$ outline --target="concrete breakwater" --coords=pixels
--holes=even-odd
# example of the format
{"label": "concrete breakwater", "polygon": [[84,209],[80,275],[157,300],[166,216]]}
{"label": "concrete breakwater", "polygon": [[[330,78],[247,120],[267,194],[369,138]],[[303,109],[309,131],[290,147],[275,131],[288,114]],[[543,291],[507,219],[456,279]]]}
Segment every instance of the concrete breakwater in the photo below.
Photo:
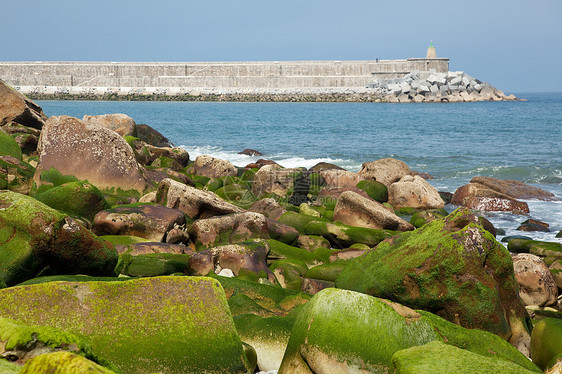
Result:
{"label": "concrete breakwater", "polygon": [[431,72],[448,74],[449,58],[410,58],[398,60],[330,61],[218,62],[173,62],[169,63],[137,62],[0,62],[0,78],[31,98],[38,99],[141,100],[242,101],[393,101],[392,95],[374,88],[373,82],[389,82],[400,79],[413,72]]}

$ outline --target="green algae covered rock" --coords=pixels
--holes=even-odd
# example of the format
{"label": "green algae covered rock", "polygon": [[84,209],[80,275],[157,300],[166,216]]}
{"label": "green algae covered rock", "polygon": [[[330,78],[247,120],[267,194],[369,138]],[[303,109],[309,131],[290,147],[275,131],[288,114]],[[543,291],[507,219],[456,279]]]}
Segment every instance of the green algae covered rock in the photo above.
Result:
{"label": "green algae covered rock", "polygon": [[84,181],[76,181],[63,184],[49,189],[41,193],[34,195],[34,198],[53,208],[65,213],[80,216],[92,220],[98,211],[110,208],[102,193],[96,187],[89,183]]}
{"label": "green algae covered rock", "polygon": [[83,373],[94,374],[115,374],[115,372],[101,366],[81,356],[68,352],[61,351],[61,352],[48,353],[37,357],[27,362],[19,374],[79,374]]}
{"label": "green algae covered rock", "polygon": [[388,190],[387,186],[382,183],[372,180],[363,180],[357,183],[356,187],[366,192],[368,196],[377,201],[383,203],[388,201]]}
{"label": "green algae covered rock", "polygon": [[426,310],[468,328],[478,328],[495,333],[506,339],[523,352],[528,352],[530,340],[528,329],[528,315],[518,295],[518,286],[515,279],[512,260],[508,251],[488,232],[482,228],[477,218],[466,209],[460,208],[446,217],[431,222],[413,232],[404,233],[380,244],[374,249],[351,261],[336,280],[336,287],[353,290],[396,301],[409,307]]}
{"label": "green algae covered rock", "polygon": [[177,273],[187,274],[190,256],[186,254],[160,253],[154,253],[150,254],[143,254],[137,255],[123,254],[119,256],[119,261],[115,269],[115,273],[133,277],[151,277],[169,275]]}
{"label": "green algae covered rock", "polygon": [[316,221],[311,221],[304,227],[304,233],[308,235],[315,235],[322,236],[329,240],[334,247],[345,248],[357,243],[362,243],[371,246],[375,246],[376,245],[385,239],[389,238],[396,234],[396,232],[389,230],[384,230],[361,227],[351,226],[339,223],[324,222]]}
{"label": "green algae covered rock", "polygon": [[534,372],[511,362],[499,359],[484,356],[443,343],[436,341],[422,346],[413,347],[396,352],[392,357],[393,373],[398,374],[415,374],[424,373],[441,374],[460,373],[483,374],[529,374]]}
{"label": "green algae covered rock", "polygon": [[281,364],[291,333],[295,321],[295,317],[287,316],[273,316],[264,318],[253,314],[244,314],[234,317],[234,321],[238,332],[242,341],[252,346],[255,350],[257,354],[257,366],[260,371],[265,371],[278,370]]}
{"label": "green algae covered rock", "polygon": [[322,263],[328,262],[331,254],[332,250],[328,248],[318,248],[311,252],[305,249],[294,247],[273,239],[265,240],[268,244],[270,248],[269,258],[270,260],[283,259],[290,259],[302,261],[309,266],[316,265]]}
{"label": "green algae covered rock", "polygon": [[9,191],[0,191],[0,253],[0,277],[6,285],[11,286],[37,276],[43,271],[43,275],[52,274],[62,274],[113,275],[113,270],[117,262],[117,253],[111,244],[100,239],[72,219],[40,202],[30,197]]}
{"label": "green algae covered rock", "polygon": [[448,215],[448,212],[444,209],[432,209],[428,210],[424,210],[416,213],[411,216],[410,222],[414,227],[418,228],[422,226],[427,223],[439,218],[442,218]]}
{"label": "green algae covered rock", "polygon": [[430,322],[437,333],[445,343],[484,356],[510,361],[529,370],[537,372],[542,371],[512,345],[505,340],[496,335],[489,332],[477,329],[467,329],[457,325],[429,312],[420,310],[415,310]]}
{"label": "green algae covered rock", "polygon": [[101,282],[124,281],[130,280],[130,278],[124,277],[95,277],[83,275],[57,275],[53,276],[44,276],[31,279],[21,283],[16,286],[30,285],[47,283],[52,282],[93,282],[97,281]]}
{"label": "green algae covered rock", "polygon": [[47,326],[35,326],[27,325],[12,319],[0,317],[0,357],[8,357],[19,364],[23,364],[29,360],[39,355],[54,351],[62,350],[71,351],[76,354],[83,356],[101,365],[108,366],[106,361],[96,356],[89,345],[84,339],[72,334]]}
{"label": "green algae covered rock", "polygon": [[0,189],[5,189],[24,194],[29,194],[32,188],[32,179],[36,169],[28,163],[11,156],[5,155],[0,155]]}
{"label": "green algae covered rock", "polygon": [[531,358],[536,365],[543,370],[545,370],[553,366],[556,362],[562,358],[562,320],[553,318],[544,318],[537,322],[534,327],[532,334],[531,347]]}
{"label": "green algae covered rock", "polygon": [[312,267],[306,272],[305,277],[315,279],[327,281],[334,282],[346,266],[348,264],[344,261],[339,261],[337,262],[323,264]]}
{"label": "green algae covered rock", "polygon": [[562,244],[555,242],[550,242],[540,241],[521,239],[516,238],[508,241],[508,251],[516,253],[530,253],[538,256],[545,257],[551,256],[554,257],[562,257]]}
{"label": "green algae covered rock", "polygon": [[10,135],[0,128],[0,156],[11,156],[19,160],[22,160],[22,151],[20,147],[14,138]]}
{"label": "green algae covered rock", "polygon": [[276,260],[268,267],[275,275],[281,287],[288,289],[300,291],[302,288],[303,278],[308,270],[306,263],[300,260],[290,259]]}
{"label": "green algae covered rock", "polygon": [[320,291],[302,308],[297,317],[292,331],[279,373],[357,372],[390,373],[392,355],[396,352],[409,347],[423,345],[439,338],[428,321],[412,310],[403,306],[355,292],[330,288]]}
{"label": "green algae covered rock", "polygon": [[57,282],[0,289],[0,315],[9,315],[26,323],[52,326],[80,336],[87,336],[93,350],[111,362],[123,373],[138,374],[158,372],[173,373],[248,373],[246,357],[230,313],[223,288],[216,280],[204,277],[156,277],[119,282]]}
{"label": "green algae covered rock", "polygon": [[3,374],[19,374],[20,370],[21,370],[21,366],[17,364],[15,364],[4,359],[0,358],[0,373]]}

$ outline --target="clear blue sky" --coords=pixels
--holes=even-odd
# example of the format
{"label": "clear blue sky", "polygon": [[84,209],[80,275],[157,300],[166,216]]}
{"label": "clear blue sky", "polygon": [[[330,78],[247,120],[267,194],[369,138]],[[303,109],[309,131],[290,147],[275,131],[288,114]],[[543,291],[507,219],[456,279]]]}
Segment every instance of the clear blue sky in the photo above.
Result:
{"label": "clear blue sky", "polygon": [[380,1],[372,0],[343,1],[325,0],[197,0],[0,0],[2,17],[0,24],[0,61],[28,60],[163,61],[330,60],[423,57],[430,40],[434,41],[439,57],[451,57],[450,70],[462,70],[507,92],[562,91],[562,0],[475,0],[465,1],[425,0]]}

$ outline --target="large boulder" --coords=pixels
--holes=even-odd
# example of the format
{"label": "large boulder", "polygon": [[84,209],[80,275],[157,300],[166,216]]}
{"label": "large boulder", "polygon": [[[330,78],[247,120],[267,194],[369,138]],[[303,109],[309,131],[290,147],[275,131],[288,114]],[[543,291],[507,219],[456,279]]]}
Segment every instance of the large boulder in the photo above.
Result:
{"label": "large boulder", "polygon": [[550,272],[548,267],[541,258],[535,255],[527,253],[513,254],[513,262],[516,280],[519,286],[519,294],[524,304],[529,305],[546,306],[555,304],[557,300],[558,294],[557,286]]}
{"label": "large boulder", "polygon": [[389,203],[395,208],[408,207],[424,209],[439,209],[444,207],[444,202],[440,196],[438,191],[424,179],[418,176],[410,176],[408,175],[403,177],[397,182],[391,184],[388,189],[389,199]]}
{"label": "large boulder", "polygon": [[547,370],[558,362],[562,360],[562,320],[551,318],[544,318],[537,322],[534,327],[532,332],[531,357],[534,363],[542,370]]}
{"label": "large boulder", "polygon": [[29,99],[8,85],[0,79],[0,127],[12,121],[16,122],[22,125],[38,129],[41,129],[47,119],[47,117],[39,106]]}
{"label": "large boulder", "polygon": [[82,180],[86,180],[102,190],[114,190],[133,191],[138,194],[143,192],[146,187],[147,183],[141,173],[131,148],[123,138],[113,131],[98,125],[86,123],[73,117],[63,116],[58,117],[52,116],[46,123],[41,133],[38,149],[39,159],[34,178],[35,185],[39,186],[43,183],[42,174],[54,168],[63,175],[70,175]]}
{"label": "large boulder", "polygon": [[255,202],[248,210],[248,211],[260,213],[271,219],[278,220],[288,211],[278,203],[275,199],[271,198],[265,198]]}
{"label": "large boulder", "polygon": [[220,159],[215,158],[207,155],[201,155],[196,158],[194,164],[194,174],[211,178],[215,178],[229,176],[236,176],[238,173],[238,169],[232,164],[228,161]]}
{"label": "large boulder", "polygon": [[185,185],[172,179],[166,178],[159,183],[156,198],[156,202],[167,207],[182,210],[189,218],[207,218],[215,216],[242,212],[242,209],[221,199],[217,195],[212,192],[199,190],[199,189]]}
{"label": "large boulder", "polygon": [[36,276],[40,273],[47,274],[71,274],[112,275],[117,261],[117,253],[111,244],[98,238],[71,218],[30,197],[9,191],[0,191],[0,198],[0,261],[0,283],[5,282],[6,285],[11,286]]}
{"label": "large boulder", "polygon": [[536,187],[534,187],[519,181],[509,180],[501,180],[491,177],[478,176],[471,179],[470,183],[477,183],[485,186],[491,189],[516,199],[527,199],[552,200],[556,200],[555,195],[549,192]]}
{"label": "large boulder", "polygon": [[163,242],[167,233],[177,225],[183,225],[185,222],[185,215],[181,210],[165,207],[160,205],[142,204],[137,204],[130,206],[115,207],[111,209],[101,211],[95,215],[92,231],[98,235],[131,235],[141,237],[154,242]]}
{"label": "large boulder", "polygon": [[518,295],[518,286],[514,275],[512,259],[508,251],[488,232],[481,226],[477,217],[468,210],[460,208],[443,219],[435,220],[412,232],[404,233],[382,243],[364,255],[351,261],[336,280],[336,287],[354,290],[375,296],[391,299],[413,308],[427,310],[467,328],[478,328],[495,333],[508,340],[523,352],[528,352],[529,336],[527,329],[528,315]]}
{"label": "large boulder", "polygon": [[397,216],[388,210],[380,203],[362,196],[352,191],[346,191],[341,194],[334,209],[333,219],[347,225],[377,229],[385,229],[399,231],[407,231],[415,229],[412,225]]}
{"label": "large boulder", "polygon": [[299,179],[303,176],[303,169],[287,169],[277,165],[265,165],[258,170],[255,175],[252,186],[252,192],[257,198],[262,197],[267,194],[273,194],[284,197],[287,196],[291,196],[296,192],[295,188]]}
{"label": "large boulder", "polygon": [[495,191],[484,185],[479,183],[469,183],[469,184],[459,187],[455,192],[452,197],[451,203],[455,205],[463,206],[470,209],[484,211],[507,211],[516,214],[525,214],[529,213],[529,208],[527,203],[519,201],[503,193]]}
{"label": "large boulder", "polygon": [[94,352],[101,355],[117,367],[124,374],[145,374],[157,372],[174,373],[246,373],[248,369],[241,342],[234,325],[222,286],[214,279],[196,277],[157,277],[118,282],[56,282],[0,289],[0,315],[9,315],[28,324],[52,326],[74,334],[87,336]]}
{"label": "large boulder", "polygon": [[174,147],[173,143],[163,135],[159,132],[151,127],[145,124],[137,124],[136,127],[137,137],[148,144],[158,147]]}
{"label": "large boulder", "polygon": [[361,181],[365,179],[364,177],[356,173],[345,170],[337,169],[328,169],[319,171],[319,173],[325,181],[326,186],[331,187],[354,187]]}
{"label": "large boulder", "polygon": [[123,137],[126,136],[136,136],[136,124],[134,120],[127,115],[118,113],[119,114],[111,114],[99,115],[95,116],[85,115],[81,120],[88,124],[92,124],[107,128],[114,131]]}
{"label": "large boulder", "polygon": [[100,374],[115,374],[115,372],[97,364],[81,356],[69,352],[61,351],[59,352],[47,353],[30,360],[25,365],[19,373],[20,374],[75,374],[79,373]]}
{"label": "large boulder", "polygon": [[358,174],[365,179],[374,180],[384,184],[388,187],[393,183],[400,180],[403,176],[412,174],[409,168],[403,161],[391,158],[385,158],[374,161],[363,163],[361,168]]}
{"label": "large boulder", "polygon": [[245,240],[262,238],[264,239],[273,238],[289,244],[295,241],[298,236],[297,230],[289,226],[267,218],[263,214],[252,212],[245,212],[204,219],[200,219],[194,222],[188,229],[190,237],[198,248],[208,248],[222,244],[237,243]]}

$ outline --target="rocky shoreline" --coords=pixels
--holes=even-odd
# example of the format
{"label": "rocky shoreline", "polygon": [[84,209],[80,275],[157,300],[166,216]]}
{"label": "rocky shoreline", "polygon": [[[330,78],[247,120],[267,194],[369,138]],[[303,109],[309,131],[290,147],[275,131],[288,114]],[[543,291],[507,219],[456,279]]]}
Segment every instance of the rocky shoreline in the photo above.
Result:
{"label": "rocky shoreline", "polygon": [[[157,131],[122,114],[74,117],[45,115],[35,103],[0,81],[0,373],[94,373],[252,373],[257,371],[287,373],[363,372],[368,373],[459,372],[482,373],[559,373],[562,368],[562,302],[558,294],[562,286],[562,245],[517,237],[506,238],[507,248],[496,240],[497,229],[478,212],[503,211],[523,216],[530,211],[523,199],[556,200],[552,193],[518,182],[477,176],[453,193],[438,191],[402,161],[389,158],[365,162],[357,173],[324,163],[309,168],[284,168],[268,159],[244,166],[208,156],[198,156],[194,161],[184,149],[175,147]],[[521,230],[545,229],[549,224],[529,220]]]}

